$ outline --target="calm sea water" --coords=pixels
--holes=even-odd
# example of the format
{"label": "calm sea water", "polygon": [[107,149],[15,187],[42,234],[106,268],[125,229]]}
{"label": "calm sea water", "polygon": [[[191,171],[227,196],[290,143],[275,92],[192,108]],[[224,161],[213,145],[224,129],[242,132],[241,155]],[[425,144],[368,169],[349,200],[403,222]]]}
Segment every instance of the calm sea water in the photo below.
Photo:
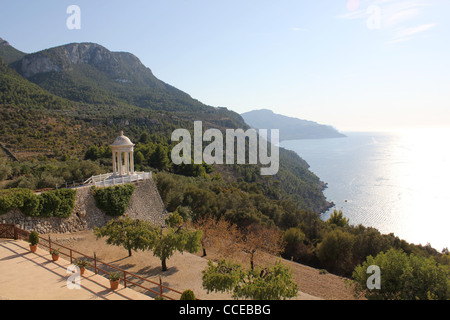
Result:
{"label": "calm sea water", "polygon": [[353,225],[361,224],[365,226],[375,227],[383,233],[392,233],[409,242],[425,245],[429,243],[439,251],[450,245],[450,129],[424,129],[391,133],[344,133],[349,137],[334,139],[283,141],[280,146],[294,151],[309,163],[313,172],[323,181],[328,183],[328,187],[324,192],[328,200],[335,203],[335,207],[321,216],[324,220],[328,219],[334,209],[340,209]]}

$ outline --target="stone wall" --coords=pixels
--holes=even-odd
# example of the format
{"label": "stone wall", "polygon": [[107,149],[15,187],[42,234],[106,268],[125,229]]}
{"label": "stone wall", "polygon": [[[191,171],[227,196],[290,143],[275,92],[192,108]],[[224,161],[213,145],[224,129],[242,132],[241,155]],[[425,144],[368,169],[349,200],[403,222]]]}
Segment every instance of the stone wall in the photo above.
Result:
{"label": "stone wall", "polygon": [[164,225],[168,214],[153,179],[152,178],[135,183],[136,187],[127,210],[125,214],[132,218],[149,221],[155,225]]}
{"label": "stone wall", "polygon": [[[0,216],[0,223],[14,224],[23,229],[31,231],[34,230],[40,234],[57,233],[71,233],[79,231],[91,230],[97,227],[103,226],[112,218],[105,215],[105,213],[96,207],[95,201],[89,187],[76,188],[77,192],[74,209],[72,215],[68,218],[59,218],[53,217],[49,218],[27,217],[18,210],[13,210],[4,215]],[[163,225],[167,214],[165,207],[154,182],[153,179],[151,179],[135,183],[136,187],[125,215],[138,219],[149,221],[156,225]]]}

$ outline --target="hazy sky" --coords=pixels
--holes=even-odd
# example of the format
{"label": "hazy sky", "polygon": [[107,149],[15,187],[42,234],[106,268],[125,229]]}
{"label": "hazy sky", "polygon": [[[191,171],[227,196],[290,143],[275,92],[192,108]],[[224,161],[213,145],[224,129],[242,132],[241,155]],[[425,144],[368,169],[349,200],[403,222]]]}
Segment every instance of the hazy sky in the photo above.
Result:
{"label": "hazy sky", "polygon": [[[226,107],[239,113],[267,107],[278,113],[333,125],[340,130],[377,130],[416,127],[450,126],[450,0],[199,0],[121,1],[117,0],[101,1],[62,0],[44,1],[15,0],[2,3],[0,14],[0,36],[22,51],[31,52],[72,42],[96,42],[113,51],[127,51],[133,53],[162,80],[188,93],[205,104]],[[78,5],[81,10],[81,30],[69,30],[66,25],[68,5]]]}

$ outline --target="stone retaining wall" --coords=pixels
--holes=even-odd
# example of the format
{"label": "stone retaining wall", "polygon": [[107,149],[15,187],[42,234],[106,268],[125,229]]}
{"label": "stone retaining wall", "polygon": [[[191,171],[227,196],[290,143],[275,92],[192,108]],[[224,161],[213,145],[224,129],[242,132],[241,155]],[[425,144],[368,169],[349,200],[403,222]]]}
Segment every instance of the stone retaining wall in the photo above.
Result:
{"label": "stone retaining wall", "polygon": [[[72,215],[68,218],[59,218],[53,217],[49,218],[27,217],[16,209],[4,215],[0,216],[0,223],[14,224],[23,229],[31,231],[34,230],[40,234],[57,233],[71,233],[79,231],[91,230],[97,227],[103,226],[112,218],[96,207],[95,200],[88,187],[76,188],[77,192],[74,209]],[[149,221],[156,225],[164,225],[165,219],[168,215],[153,179],[149,179],[135,183],[136,188],[133,194],[128,208],[125,214],[133,218]]]}
{"label": "stone retaining wall", "polygon": [[135,183],[136,188],[133,194],[126,213],[131,218],[149,221],[155,225],[165,225],[165,220],[168,215],[153,178]]}

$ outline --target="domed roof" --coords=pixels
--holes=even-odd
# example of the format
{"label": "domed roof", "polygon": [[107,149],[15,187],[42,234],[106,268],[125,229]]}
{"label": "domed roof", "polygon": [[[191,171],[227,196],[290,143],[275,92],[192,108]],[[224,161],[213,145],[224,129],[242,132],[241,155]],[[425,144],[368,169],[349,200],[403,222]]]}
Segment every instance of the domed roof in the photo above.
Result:
{"label": "domed roof", "polygon": [[115,139],[114,143],[110,146],[134,146],[134,145],[128,137],[124,136],[123,131],[121,131],[121,135]]}

